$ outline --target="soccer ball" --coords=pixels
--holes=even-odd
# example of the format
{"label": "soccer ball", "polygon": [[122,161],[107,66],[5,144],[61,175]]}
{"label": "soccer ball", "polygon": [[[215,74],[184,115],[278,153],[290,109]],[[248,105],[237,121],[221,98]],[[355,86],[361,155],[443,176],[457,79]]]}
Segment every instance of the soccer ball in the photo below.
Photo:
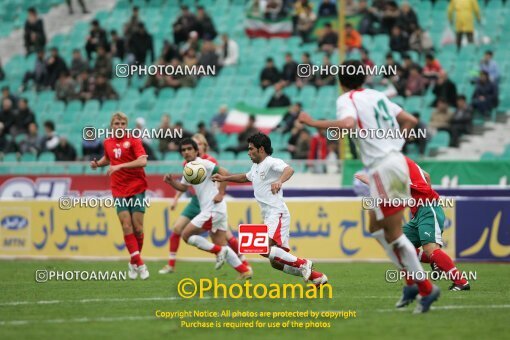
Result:
{"label": "soccer ball", "polygon": [[186,164],[183,170],[183,175],[186,181],[191,184],[193,185],[197,185],[203,182],[206,178],[206,174],[207,174],[205,166],[199,162],[195,161],[191,161]]}

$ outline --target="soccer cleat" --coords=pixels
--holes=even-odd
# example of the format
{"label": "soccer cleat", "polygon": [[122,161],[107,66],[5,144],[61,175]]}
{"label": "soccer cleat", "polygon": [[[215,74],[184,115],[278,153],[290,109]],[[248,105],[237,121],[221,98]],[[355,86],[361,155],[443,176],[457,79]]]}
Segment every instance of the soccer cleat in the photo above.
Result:
{"label": "soccer cleat", "polygon": [[128,268],[129,268],[128,272],[128,276],[131,280],[135,280],[138,276],[137,265],[135,264],[128,263]]}
{"label": "soccer cleat", "polygon": [[419,314],[428,312],[431,306],[434,301],[438,300],[438,299],[440,295],[440,289],[437,285],[432,285],[432,290],[430,294],[426,296],[419,296],[418,299],[418,303],[414,311],[413,310],[413,314]]}
{"label": "soccer cleat", "polygon": [[215,269],[218,270],[222,267],[226,260],[227,253],[228,251],[227,247],[223,246],[221,252],[217,253]]}
{"label": "soccer cleat", "polygon": [[149,278],[149,272],[147,267],[144,263],[143,265],[137,267],[137,270],[142,280],[147,280],[145,279]]}
{"label": "soccer cleat", "polygon": [[470,286],[468,282],[466,282],[466,283],[462,285],[463,284],[457,284],[453,283],[449,288],[450,291],[461,291],[466,290],[464,291],[470,290]]}
{"label": "soccer cleat", "polygon": [[312,268],[313,264],[312,261],[308,260],[304,260],[306,261],[306,263],[300,266],[299,269],[300,270],[304,280],[306,282],[308,281],[312,272]]}
{"label": "soccer cleat", "polygon": [[419,292],[416,284],[412,284],[414,285],[408,285],[403,287],[403,293],[400,299],[396,304],[396,308],[401,308],[405,307],[414,301]]}
{"label": "soccer cleat", "polygon": [[163,268],[159,270],[159,274],[166,274],[173,273],[174,271],[174,267],[167,264],[163,267]]}
{"label": "soccer cleat", "polygon": [[321,275],[321,276],[310,281],[318,288],[323,285],[328,283],[328,279],[326,275],[324,274]]}
{"label": "soccer cleat", "polygon": [[253,276],[253,269],[252,271],[250,267],[249,270],[245,272],[239,274],[239,277],[238,275],[237,280],[247,280],[252,278]]}

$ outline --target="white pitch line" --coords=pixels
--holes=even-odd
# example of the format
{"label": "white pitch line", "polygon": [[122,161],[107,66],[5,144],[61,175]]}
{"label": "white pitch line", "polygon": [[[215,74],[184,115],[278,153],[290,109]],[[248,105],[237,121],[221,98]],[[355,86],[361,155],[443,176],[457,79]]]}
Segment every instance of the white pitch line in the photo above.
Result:
{"label": "white pitch line", "polygon": [[52,324],[71,323],[99,322],[107,322],[128,321],[132,321],[154,319],[154,320],[158,319],[154,316],[121,316],[119,317],[110,317],[88,318],[60,319],[38,320],[22,320],[4,321],[0,321],[0,326],[15,326],[31,324],[38,323],[48,323]]}
{"label": "white pitch line", "polygon": [[[164,301],[183,300],[187,300],[180,297],[149,297],[145,298],[115,298],[105,299],[95,298],[91,299],[71,300],[52,300],[30,301],[19,301],[0,303],[0,306],[7,306],[30,305],[41,305],[52,304],[75,303],[83,303],[106,302],[119,302],[142,301]],[[211,297],[204,297],[200,299],[211,299]]]}
{"label": "white pitch line", "polygon": [[[506,304],[502,305],[454,305],[438,306],[434,306],[430,308],[433,310],[445,310],[466,309],[487,309],[506,308],[510,308],[510,304]],[[409,311],[409,309],[401,308],[399,309],[395,308],[393,309],[379,309],[375,311],[380,312],[402,312]]]}

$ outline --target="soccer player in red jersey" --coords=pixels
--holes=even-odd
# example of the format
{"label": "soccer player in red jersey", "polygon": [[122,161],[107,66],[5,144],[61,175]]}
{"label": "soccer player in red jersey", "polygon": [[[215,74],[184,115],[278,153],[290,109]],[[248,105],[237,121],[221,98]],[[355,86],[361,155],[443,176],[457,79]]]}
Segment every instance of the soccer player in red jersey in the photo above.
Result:
{"label": "soccer player in red jersey", "polygon": [[131,257],[128,275],[132,279],[139,277],[144,280],[149,277],[149,272],[141,257],[144,236],[143,231],[143,221],[145,210],[145,192],[147,188],[147,183],[143,167],[147,165],[147,155],[140,139],[134,138],[128,135],[125,130],[128,124],[128,117],[123,112],[117,112],[112,115],[110,126],[115,137],[104,139],[104,155],[98,162],[95,158],[90,164],[92,169],[110,165],[107,173],[111,178],[111,188],[120,222],[122,226],[125,243]]}
{"label": "soccer player in red jersey", "polygon": [[[159,270],[159,274],[164,274],[173,273],[175,270],[176,260],[176,256],[179,246],[182,232],[187,224],[200,213],[200,207],[195,191],[194,190],[192,186],[189,191],[191,192],[191,201],[183,211],[174,224],[173,231],[169,238],[169,261],[163,268]],[[209,146],[205,137],[201,134],[197,132],[192,138],[198,146],[198,156],[203,159],[208,160],[218,165],[218,163],[216,159],[208,154],[207,153]],[[243,264],[249,267],[250,266],[243,254],[238,254],[238,241],[229,229],[226,234],[229,247],[236,253]],[[171,210],[175,210],[179,199],[184,193],[177,190],[176,194],[170,208]],[[186,161],[184,161],[183,165],[185,167]]]}

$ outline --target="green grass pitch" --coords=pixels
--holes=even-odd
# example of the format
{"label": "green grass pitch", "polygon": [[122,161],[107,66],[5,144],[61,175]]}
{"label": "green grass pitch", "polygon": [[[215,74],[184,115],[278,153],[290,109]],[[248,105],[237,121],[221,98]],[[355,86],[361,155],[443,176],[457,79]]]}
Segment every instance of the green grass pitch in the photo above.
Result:
{"label": "green grass pitch", "polygon": [[[224,284],[236,283],[236,273],[226,265],[219,271],[215,271],[212,263],[179,262],[175,274],[161,275],[156,272],[165,262],[147,262],[152,276],[146,281],[54,281],[43,283],[35,283],[35,271],[39,269],[104,271],[109,270],[125,270],[127,265],[123,262],[40,261],[0,261],[0,339],[108,338],[137,339],[156,338],[189,339],[239,336],[243,339],[294,339],[309,334],[317,338],[325,336],[361,339],[370,338],[385,339],[406,338],[419,339],[508,339],[510,328],[510,266],[506,264],[462,263],[458,266],[463,271],[477,270],[477,282],[472,282],[472,290],[465,292],[451,292],[447,290],[450,283],[441,281],[442,295],[431,311],[424,315],[412,315],[414,304],[399,312],[394,307],[402,288],[401,283],[387,284],[384,279],[386,269],[393,269],[389,263],[317,263],[316,268],[327,274],[333,287],[333,299],[314,300],[300,299],[181,299],[177,293],[177,282],[186,276],[197,279],[217,277]],[[331,327],[309,331],[294,328],[250,329],[197,329],[181,328],[180,321],[155,318],[155,310],[170,311],[193,310],[222,311],[226,309],[233,311],[323,311],[356,310],[357,318],[329,320]],[[300,279],[275,271],[266,263],[253,263],[255,276],[251,283],[300,283]],[[228,321],[253,321],[248,318]]]}

